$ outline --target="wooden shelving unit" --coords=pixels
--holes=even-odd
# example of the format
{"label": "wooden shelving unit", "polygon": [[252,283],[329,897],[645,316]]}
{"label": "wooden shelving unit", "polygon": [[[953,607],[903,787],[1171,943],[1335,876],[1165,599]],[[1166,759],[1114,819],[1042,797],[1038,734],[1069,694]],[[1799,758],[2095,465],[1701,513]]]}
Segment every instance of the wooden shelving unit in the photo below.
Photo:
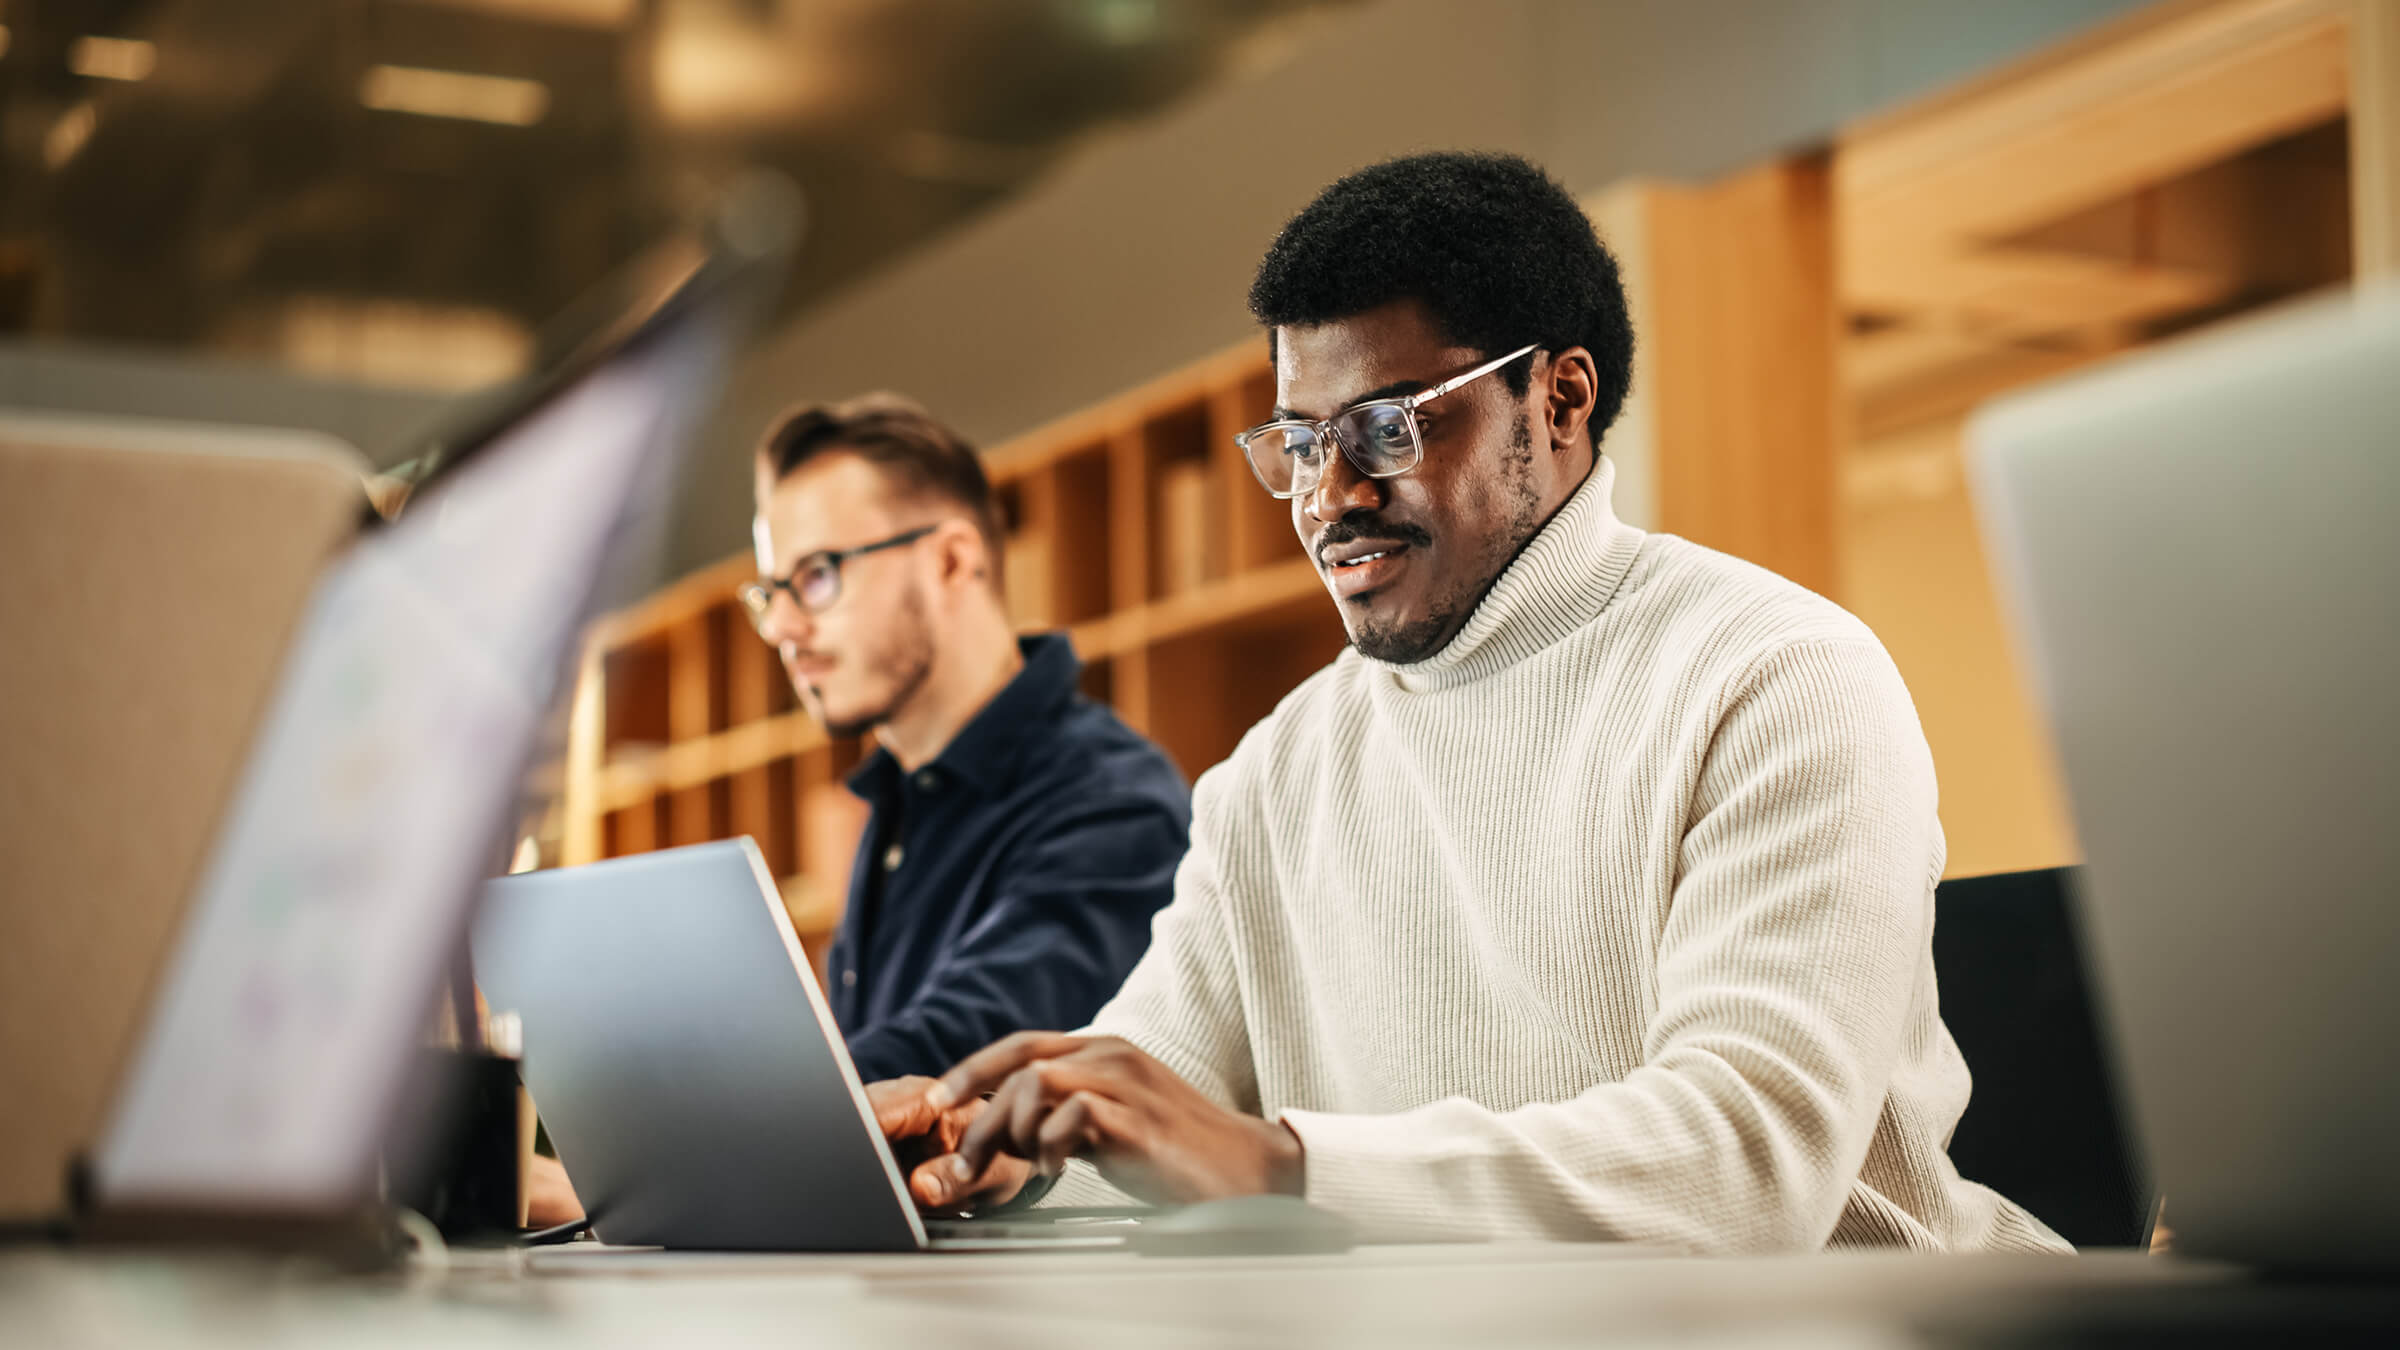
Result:
{"label": "wooden shelving unit", "polygon": [[[1267,415],[1273,376],[1255,339],[989,451],[985,459],[1008,524],[1006,583],[1009,612],[1023,630],[1065,629],[1086,664],[1084,688],[1166,749],[1189,778],[1225,757],[1246,730],[1346,642],[1338,617],[1292,535],[1286,507],[1259,490],[1230,438]],[[586,641],[568,738],[558,862],[566,865],[744,834],[755,838],[777,876],[794,923],[815,956],[837,923],[864,810],[842,782],[864,753],[859,743],[830,741],[797,702],[772,652],[752,636],[732,592],[756,571],[751,557],[737,554],[596,623]]]}

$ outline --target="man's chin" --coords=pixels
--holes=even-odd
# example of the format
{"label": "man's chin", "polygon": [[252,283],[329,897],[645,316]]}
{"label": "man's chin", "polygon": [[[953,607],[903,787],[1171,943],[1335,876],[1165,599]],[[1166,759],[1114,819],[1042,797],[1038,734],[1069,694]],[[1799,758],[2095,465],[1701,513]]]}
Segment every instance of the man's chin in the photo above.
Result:
{"label": "man's chin", "polygon": [[849,711],[837,712],[820,705],[817,710],[817,719],[830,740],[845,740],[866,736],[877,725],[887,719],[883,711],[865,712]]}
{"label": "man's chin", "polygon": [[861,711],[856,705],[830,706],[820,690],[808,689],[801,700],[830,740],[854,739],[865,735],[886,718],[884,709]]}
{"label": "man's chin", "polygon": [[1383,607],[1374,604],[1375,596],[1364,597],[1366,604],[1344,607],[1350,641],[1362,656],[1392,664],[1414,664],[1434,656],[1447,645],[1456,627],[1443,612],[1405,616],[1396,612],[1374,612]]}

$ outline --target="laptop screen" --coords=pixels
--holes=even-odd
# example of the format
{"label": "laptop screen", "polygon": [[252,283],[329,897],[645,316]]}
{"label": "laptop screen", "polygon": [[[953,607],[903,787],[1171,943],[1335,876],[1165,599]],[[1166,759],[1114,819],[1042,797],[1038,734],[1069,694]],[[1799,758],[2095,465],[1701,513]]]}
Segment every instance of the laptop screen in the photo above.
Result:
{"label": "laptop screen", "polygon": [[329,1212],[372,1197],[380,1146],[445,973],[461,944],[476,883],[497,856],[520,776],[600,577],[656,518],[628,507],[665,498],[665,471],[714,384],[729,326],[712,306],[687,308],[550,397],[414,500],[399,522],[360,543],[319,582],[196,891],[93,1168],[105,1204]]}

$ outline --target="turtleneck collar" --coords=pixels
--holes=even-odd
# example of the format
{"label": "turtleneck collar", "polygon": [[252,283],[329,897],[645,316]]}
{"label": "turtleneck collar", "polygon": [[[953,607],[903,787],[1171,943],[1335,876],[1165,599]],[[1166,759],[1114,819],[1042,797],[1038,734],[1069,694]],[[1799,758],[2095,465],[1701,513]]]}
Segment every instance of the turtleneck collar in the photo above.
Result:
{"label": "turtleneck collar", "polygon": [[1508,565],[1451,641],[1431,657],[1415,663],[1398,664],[1362,657],[1370,667],[1390,675],[1402,689],[1414,692],[1452,688],[1497,672],[1548,647],[1597,618],[1608,606],[1637,556],[1645,532],[1618,520],[1612,508],[1614,465],[1603,455],[1588,477]]}

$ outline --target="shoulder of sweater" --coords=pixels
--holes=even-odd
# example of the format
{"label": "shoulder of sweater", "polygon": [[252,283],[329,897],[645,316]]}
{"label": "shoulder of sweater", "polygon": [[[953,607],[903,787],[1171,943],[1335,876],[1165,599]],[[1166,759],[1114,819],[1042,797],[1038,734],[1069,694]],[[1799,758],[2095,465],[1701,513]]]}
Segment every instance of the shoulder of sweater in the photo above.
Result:
{"label": "shoulder of sweater", "polygon": [[1765,568],[1674,535],[1652,534],[1646,539],[1634,574],[1610,612],[1641,626],[1674,630],[1679,643],[1717,652],[1722,659],[1751,665],[1792,647],[1811,645],[1857,646],[1884,657],[1882,643],[1865,623],[1831,600]]}
{"label": "shoulder of sweater", "polygon": [[1234,750],[1224,761],[1204,772],[1194,788],[1195,799],[1209,792],[1212,782],[1248,783],[1288,756],[1292,745],[1288,729],[1313,725],[1323,707],[1354,697],[1355,684],[1366,670],[1355,648],[1346,645],[1332,661],[1311,674],[1278,701],[1277,706],[1244,733]]}

